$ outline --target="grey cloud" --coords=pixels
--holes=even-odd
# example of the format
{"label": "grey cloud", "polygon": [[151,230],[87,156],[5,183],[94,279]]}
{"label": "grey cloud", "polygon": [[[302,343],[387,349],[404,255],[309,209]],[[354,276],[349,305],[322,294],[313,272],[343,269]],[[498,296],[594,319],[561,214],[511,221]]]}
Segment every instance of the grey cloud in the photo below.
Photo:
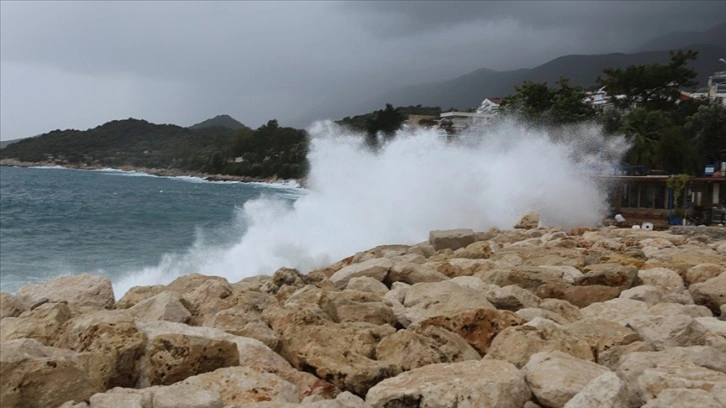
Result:
{"label": "grey cloud", "polygon": [[2,99],[0,110],[0,138],[11,139],[65,127],[88,128],[114,118],[133,116],[153,121],[188,125],[225,112],[254,127],[272,118],[288,121],[331,98],[366,99],[392,87],[448,79],[484,67],[501,70],[531,67],[563,54],[625,51],[659,34],[681,30],[707,29],[726,15],[726,2],[710,2],[278,2],[0,2],[0,48]]}

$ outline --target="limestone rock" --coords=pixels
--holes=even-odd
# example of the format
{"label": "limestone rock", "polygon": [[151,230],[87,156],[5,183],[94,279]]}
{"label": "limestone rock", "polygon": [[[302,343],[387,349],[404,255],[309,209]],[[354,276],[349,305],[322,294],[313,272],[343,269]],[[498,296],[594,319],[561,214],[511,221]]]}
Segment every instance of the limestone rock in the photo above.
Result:
{"label": "limestone rock", "polygon": [[527,363],[532,355],[540,352],[557,350],[570,354],[580,359],[591,361],[595,361],[595,357],[589,345],[563,328],[556,326],[550,326],[539,329],[528,326],[518,326],[505,329],[495,337],[492,341],[485,359],[494,359],[507,361],[521,368]]}
{"label": "limestone rock", "polygon": [[207,390],[196,386],[185,384],[177,384],[167,387],[161,387],[154,393],[153,402],[153,408],[223,408],[223,402],[221,397],[218,392]]}
{"label": "limestone rock", "polygon": [[431,326],[441,327],[459,335],[463,338],[473,347],[483,355],[486,353],[493,338],[499,333],[509,327],[524,324],[525,320],[512,312],[488,309],[474,309],[452,314],[431,317],[419,322],[416,326],[423,328]]}
{"label": "limestone rock", "polygon": [[531,211],[524,214],[514,226],[515,229],[536,229],[539,225],[540,217],[539,212],[535,211]]}
{"label": "limestone rock", "polygon": [[19,302],[15,296],[9,293],[5,292],[0,292],[0,319],[7,317],[14,317],[19,316],[22,312],[26,310],[27,308]]}
{"label": "limestone rock", "polygon": [[689,290],[696,304],[707,306],[709,308],[715,313],[720,313],[720,309],[721,305],[726,304],[726,272],[723,272],[716,277],[706,280],[705,282],[692,284],[689,288]]}
{"label": "limestone rock", "polygon": [[620,345],[614,346],[599,353],[597,357],[597,363],[606,367],[614,371],[617,370],[622,357],[628,354],[636,352],[650,352],[655,351],[649,343],[642,341],[637,341],[624,345]]}
{"label": "limestone rock", "polygon": [[690,347],[677,347],[655,352],[632,352],[621,357],[617,369],[618,376],[624,381],[628,395],[628,402],[630,406],[641,406],[645,401],[638,384],[638,379],[646,369],[686,362],[691,362],[697,366],[722,373],[726,373],[726,354],[712,347],[702,346],[694,346]]}
{"label": "limestone rock", "polygon": [[27,285],[19,289],[16,295],[17,300],[27,307],[46,297],[51,302],[61,302],[65,301],[74,306],[87,306],[99,308],[111,308],[115,302],[111,281],[106,277],[95,275],[81,274],[83,275],[63,276],[52,279],[40,284]]}
{"label": "limestone rock", "polygon": [[139,360],[143,352],[146,341],[146,337],[138,329],[132,317],[126,310],[100,310],[99,311],[83,314],[71,319],[66,325],[56,344],[56,346],[78,351],[88,351],[101,353],[108,357],[109,365],[104,367],[104,377],[108,378],[104,386],[108,388],[118,386],[129,387],[134,385],[139,375]]}
{"label": "limestone rock", "polygon": [[395,377],[384,380],[371,388],[366,397],[366,402],[375,408],[394,407],[444,408],[455,406],[462,408],[495,407],[504,408],[522,407],[530,398],[531,394],[524,381],[522,374],[512,365],[503,361],[489,360],[481,360],[446,364],[433,364],[402,373]]}
{"label": "limestone rock", "polygon": [[430,231],[429,236],[429,242],[433,247],[436,252],[443,249],[450,249],[454,250],[465,247],[474,242],[475,242],[476,238],[474,231],[470,229],[453,229],[451,230],[438,230]]}
{"label": "limestone rock", "polygon": [[653,305],[661,302],[664,296],[664,292],[658,287],[651,285],[640,285],[621,292],[619,298],[624,299],[630,299],[644,302]]}
{"label": "limestone rock", "polygon": [[386,277],[389,271],[393,265],[393,261],[387,258],[375,258],[359,263],[352,264],[341,269],[333,274],[329,279],[339,288],[344,288],[347,284],[349,280],[355,277],[366,276],[371,277],[379,281],[383,281]]}
{"label": "limestone rock", "polygon": [[701,283],[706,281],[717,276],[726,271],[726,266],[722,265],[714,264],[701,264],[694,266],[690,267],[687,271],[684,278],[687,285],[690,285],[696,283]]}
{"label": "limestone rock", "polygon": [[[190,377],[180,382],[178,386],[193,387],[211,393],[219,398],[219,407],[263,401],[280,402],[300,402],[296,386],[272,373],[266,372],[262,369],[251,367],[228,367]],[[154,408],[160,391],[167,389],[171,391],[176,384],[169,387],[163,387],[155,393]],[[172,408],[173,404],[168,406]]]}
{"label": "limestone rock", "polygon": [[134,316],[136,320],[144,321],[153,320],[163,320],[175,322],[185,323],[191,318],[191,314],[182,303],[179,297],[176,293],[169,291],[165,291],[139,302],[130,308],[129,312]]}
{"label": "limestone rock", "polygon": [[608,320],[584,319],[579,321],[565,325],[563,328],[576,337],[586,342],[595,353],[596,358],[605,351],[617,346],[627,345],[636,341],[640,340],[640,336],[632,330],[617,323]]}
{"label": "limestone rock", "polygon": [[675,388],[702,389],[709,392],[715,385],[719,383],[726,387],[726,374],[699,366],[689,361],[682,361],[668,364],[660,364],[653,368],[646,368],[638,379],[638,385],[641,398],[646,402],[657,397],[664,389]]}
{"label": "limestone rock", "polygon": [[447,316],[474,309],[495,309],[488,300],[485,294],[479,291],[463,287],[451,282],[445,281],[433,283],[417,283],[407,290],[403,304],[407,309],[407,315],[413,323],[419,322],[428,318],[438,316]]}
{"label": "limestone rock", "polygon": [[649,308],[648,304],[644,302],[630,299],[614,299],[603,302],[596,302],[580,309],[583,318],[601,319],[613,321],[625,325],[631,317],[639,315],[646,314]]}
{"label": "limestone rock", "polygon": [[617,375],[610,371],[606,371],[592,380],[580,391],[564,405],[564,408],[626,408],[627,399],[625,391],[625,386],[623,382]]}
{"label": "limestone rock", "polygon": [[550,351],[534,354],[526,365],[522,368],[522,372],[525,376],[526,381],[532,392],[544,407],[561,407],[587,386],[589,382],[603,374],[609,372],[606,368],[592,362],[582,360],[560,351]]}
{"label": "limestone rock", "polygon": [[378,361],[384,362],[405,371],[431,364],[456,362],[468,360],[479,360],[480,356],[472,346],[458,336],[440,327],[432,326],[419,331],[409,330],[401,330],[383,339],[376,347],[376,357]]}
{"label": "limestone rock", "polygon": [[0,326],[0,341],[5,341],[23,338],[33,338],[45,345],[53,345],[63,325],[71,316],[71,311],[66,303],[46,303],[34,309],[24,312],[18,317],[9,317],[2,319]]}
{"label": "limestone rock", "polygon": [[438,282],[448,279],[448,277],[427,265],[423,264],[396,262],[392,266],[385,281],[389,285],[395,282],[400,282],[410,284],[425,282]]}
{"label": "limestone rock", "polygon": [[583,276],[577,278],[575,283],[582,286],[589,285],[601,285],[613,287],[621,287],[628,288],[632,287],[639,271],[634,266],[611,263],[605,263],[601,264],[594,264],[583,267]]}
{"label": "limestone rock", "polygon": [[464,248],[460,248],[454,251],[454,257],[458,258],[477,259],[487,259],[491,257],[493,253],[491,246],[488,241],[477,241],[468,245]]}
{"label": "limestone rock", "polygon": [[670,269],[660,267],[656,268],[643,269],[638,271],[638,278],[646,285],[652,285],[658,287],[665,293],[681,293],[685,288],[683,280],[678,273]]}
{"label": "limestone rock", "polygon": [[510,285],[515,285],[527,290],[534,290],[543,285],[560,281],[562,273],[561,271],[549,268],[526,266],[520,266],[510,267],[501,267],[479,272],[475,275],[480,277],[484,282],[497,285],[502,287]]}
{"label": "limestone rock", "polygon": [[642,408],[662,408],[685,407],[714,408],[723,408],[726,404],[726,398],[720,398],[713,393],[702,389],[676,388],[671,388],[661,391],[657,398],[649,400]]}
{"label": "limestone rock", "polygon": [[273,350],[277,348],[280,340],[278,335],[262,320],[262,316],[260,312],[248,310],[238,307],[223,310],[207,318],[203,325],[209,327],[220,329],[233,335],[252,338],[260,341]]}
{"label": "limestone rock", "polygon": [[618,297],[621,292],[621,288],[601,285],[574,286],[559,282],[549,282],[538,287],[535,292],[538,297],[542,299],[552,298],[565,300],[574,305],[580,307],[585,307],[595,303],[605,302]]}
{"label": "limestone rock", "polygon": [[155,285],[151,286],[135,286],[131,288],[124,294],[122,298],[117,301],[114,306],[115,309],[127,309],[144,300],[154,296],[167,290],[165,286],[161,285]]}
{"label": "limestone rock", "polygon": [[68,401],[86,401],[91,395],[102,391],[103,378],[99,378],[98,362],[104,357],[93,353],[77,353],[73,351],[46,346],[33,339],[18,339],[0,343],[0,397],[3,407],[44,408],[54,408]]}
{"label": "limestone rock", "polygon": [[139,393],[97,393],[90,397],[90,408],[151,408],[153,402],[145,400],[143,395]]}
{"label": "limestone rock", "polygon": [[395,324],[396,318],[390,307],[383,302],[381,297],[369,292],[365,292],[350,290],[343,291],[324,292],[321,297],[319,302],[321,309],[325,311],[336,322],[342,323],[349,322],[366,322],[377,325],[384,324]]}
{"label": "limestone rock", "polygon": [[509,285],[504,287],[491,290],[487,294],[488,300],[498,309],[514,311],[524,308],[538,307],[540,299],[529,291],[521,288],[515,285]]}
{"label": "limestone rock", "polygon": [[681,314],[675,314],[664,316],[642,315],[633,317],[627,320],[626,326],[633,330],[645,341],[651,344],[655,350],[662,350],[673,347],[682,346],[691,346],[704,345],[705,341],[705,329],[700,323],[689,316]]}
{"label": "limestone rock", "polygon": [[382,297],[389,291],[388,287],[380,281],[370,277],[365,276],[361,276],[350,279],[345,289],[356,291],[360,291],[372,293]]}
{"label": "limestone rock", "polygon": [[524,308],[517,311],[516,314],[523,318],[525,321],[530,322],[535,319],[545,319],[561,325],[571,322],[558,314],[549,310],[538,308]]}
{"label": "limestone rock", "polygon": [[571,322],[581,319],[582,315],[579,308],[574,305],[566,300],[550,298],[541,300],[539,304],[539,308],[547,310],[558,314],[558,315]]}

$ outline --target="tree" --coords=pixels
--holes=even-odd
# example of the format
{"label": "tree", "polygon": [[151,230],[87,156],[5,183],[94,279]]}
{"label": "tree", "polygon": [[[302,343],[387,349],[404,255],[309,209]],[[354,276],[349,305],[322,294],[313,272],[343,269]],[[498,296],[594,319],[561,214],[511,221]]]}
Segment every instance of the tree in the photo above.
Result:
{"label": "tree", "polygon": [[387,103],[385,109],[376,111],[372,119],[369,120],[367,124],[367,143],[372,147],[376,147],[377,143],[377,135],[379,132],[383,134],[384,139],[388,140],[392,139],[395,134],[395,131],[399,129],[405,120],[404,115],[391,105]]}
{"label": "tree", "polygon": [[[697,75],[693,69],[686,66],[687,61],[697,59],[698,51],[671,51],[671,61],[667,64],[631,65],[625,68],[608,68],[604,70],[604,76],[598,77],[597,81],[600,86],[604,86],[613,99],[613,103],[620,108],[628,108],[635,105],[653,110],[660,110],[673,111],[682,88],[690,88],[696,85],[695,79]],[[624,95],[623,99],[617,99],[614,95]]]}
{"label": "tree", "polygon": [[721,150],[726,149],[726,107],[719,104],[701,105],[697,112],[688,118],[684,127],[687,136],[695,146],[699,155],[704,161],[700,165],[719,162]]}
{"label": "tree", "polygon": [[525,120],[543,125],[560,125],[580,122],[594,117],[595,112],[593,108],[584,102],[584,90],[578,86],[571,86],[567,77],[561,77],[557,83],[558,88],[549,88],[546,83],[536,83],[529,81],[524,81],[521,85],[515,86],[515,93],[504,99],[501,109],[505,112],[517,114]]}
{"label": "tree", "polygon": [[649,111],[643,108],[638,108],[628,113],[623,119],[623,124],[621,129],[625,135],[627,140],[631,143],[631,147],[626,154],[625,158],[627,163],[631,165],[645,165],[647,170],[653,169],[659,163],[657,151],[662,131],[670,126],[670,122],[668,118],[660,112],[654,111]]}

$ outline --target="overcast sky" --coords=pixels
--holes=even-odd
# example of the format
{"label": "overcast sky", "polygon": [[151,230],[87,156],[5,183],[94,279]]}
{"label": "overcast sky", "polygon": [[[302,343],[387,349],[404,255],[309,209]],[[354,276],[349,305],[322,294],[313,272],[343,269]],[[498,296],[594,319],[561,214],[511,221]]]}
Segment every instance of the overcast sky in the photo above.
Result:
{"label": "overcast sky", "polygon": [[202,2],[140,1],[16,2],[0,1],[0,139],[5,140],[26,137],[61,128],[87,129],[115,119],[136,118],[188,126],[218,114],[228,114],[254,128],[275,117],[283,124],[306,125],[289,122],[333,95],[349,94],[351,99],[371,96],[392,87],[453,78],[479,68],[502,70],[532,67],[564,54],[627,51],[656,36],[673,31],[704,30],[725,20],[726,2],[591,2],[382,2],[282,2]]}

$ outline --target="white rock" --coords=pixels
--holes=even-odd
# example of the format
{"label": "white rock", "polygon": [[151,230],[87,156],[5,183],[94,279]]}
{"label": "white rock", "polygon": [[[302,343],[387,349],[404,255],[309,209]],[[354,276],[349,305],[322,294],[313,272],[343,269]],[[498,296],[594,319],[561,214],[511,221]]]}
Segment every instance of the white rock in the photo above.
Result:
{"label": "white rock", "polygon": [[61,276],[39,284],[27,285],[19,289],[16,295],[17,300],[28,307],[46,297],[50,302],[58,302],[67,301],[70,305],[104,308],[111,308],[114,304],[115,300],[111,281],[104,276],[83,274],[71,276]]}
{"label": "white rock", "polygon": [[549,351],[535,354],[531,356],[529,362],[522,368],[522,372],[530,389],[540,403],[546,407],[561,407],[586,387],[588,383],[609,370],[606,368],[592,362],[581,360],[570,355],[559,351]]}
{"label": "white rock", "polygon": [[627,408],[626,404],[627,400],[625,390],[625,386],[623,382],[615,373],[609,371],[601,374],[590,382],[578,393],[564,405],[564,408]]}
{"label": "white rock", "polygon": [[668,268],[659,267],[657,268],[643,269],[638,271],[638,276],[645,285],[650,285],[658,287],[665,293],[681,293],[685,288],[684,283],[679,274]]}
{"label": "white rock", "polygon": [[522,375],[511,363],[495,360],[477,360],[446,364],[432,364],[411,370],[382,381],[370,389],[366,397],[366,402],[375,408],[394,407],[445,408],[455,406],[459,408],[479,408],[483,407],[514,408],[522,407],[531,395]]}
{"label": "white rock", "polygon": [[206,390],[196,386],[184,384],[177,384],[166,387],[161,387],[154,393],[153,404],[153,408],[223,408],[224,404],[220,395],[218,392]]}
{"label": "white rock", "polygon": [[393,261],[387,258],[375,258],[362,262],[349,265],[339,270],[332,275],[329,279],[339,288],[345,288],[349,280],[355,277],[366,276],[371,277],[379,281],[383,281],[387,275],[390,269],[393,265]]}
{"label": "white rock", "polygon": [[704,345],[705,341],[705,329],[700,323],[689,316],[680,314],[662,316],[642,315],[633,317],[628,319],[626,325],[637,333],[645,341],[651,344],[655,350],[663,350],[669,348],[680,346],[691,346]]}

